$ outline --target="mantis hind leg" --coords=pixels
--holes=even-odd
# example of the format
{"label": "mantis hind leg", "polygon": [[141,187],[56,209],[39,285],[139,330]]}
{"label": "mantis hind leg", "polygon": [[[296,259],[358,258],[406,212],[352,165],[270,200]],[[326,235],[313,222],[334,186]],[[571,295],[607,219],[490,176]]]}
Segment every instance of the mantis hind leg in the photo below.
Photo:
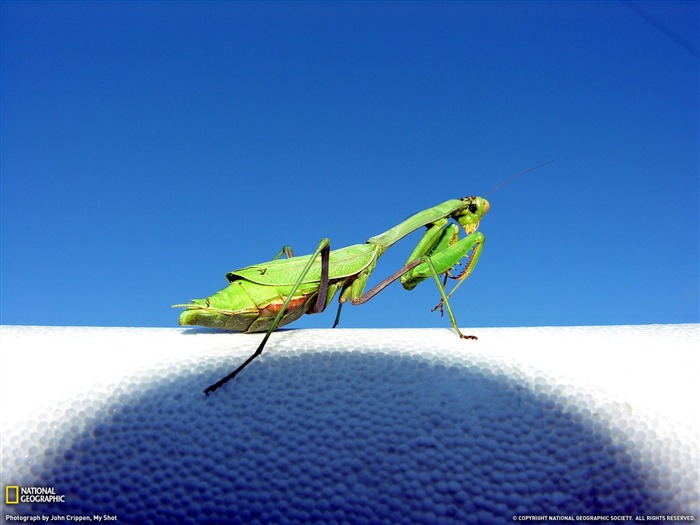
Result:
{"label": "mantis hind leg", "polygon": [[294,257],[294,254],[291,246],[287,245],[286,245],[281,248],[273,258],[272,260],[276,260],[279,259],[283,254],[287,259]]}
{"label": "mantis hind leg", "polygon": [[344,303],[340,302],[339,303],[336,315],[332,328],[336,328],[339,323],[341,311],[342,307]]}
{"label": "mantis hind leg", "polygon": [[[321,255],[322,269],[317,300],[310,313],[316,313],[324,309],[328,287],[329,273],[330,239],[324,238],[320,242],[317,248],[300,274],[280,309],[255,352],[243,363],[231,373],[205,389],[204,393],[208,395],[222,386],[232,379],[257,357],[261,354],[272,332],[277,329],[282,318],[291,300],[316,260],[317,256]],[[287,247],[291,253],[291,248],[285,246],[278,255],[284,254]]]}

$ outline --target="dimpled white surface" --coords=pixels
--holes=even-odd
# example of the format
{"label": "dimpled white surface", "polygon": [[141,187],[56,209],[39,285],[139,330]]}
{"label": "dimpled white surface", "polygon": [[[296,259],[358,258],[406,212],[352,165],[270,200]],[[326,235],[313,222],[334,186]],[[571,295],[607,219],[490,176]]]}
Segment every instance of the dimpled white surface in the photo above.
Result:
{"label": "dimpled white surface", "polygon": [[169,329],[1,326],[2,485],[53,487],[66,503],[3,505],[2,515],[116,515],[120,523],[503,523],[518,515],[698,515],[699,429],[698,411],[700,324],[674,325],[472,329],[479,341],[460,340],[448,329],[376,330],[289,330],[273,334],[263,354],[229,384],[207,397],[201,391],[237,366],[254,350],[263,335],[228,334],[200,329]]}

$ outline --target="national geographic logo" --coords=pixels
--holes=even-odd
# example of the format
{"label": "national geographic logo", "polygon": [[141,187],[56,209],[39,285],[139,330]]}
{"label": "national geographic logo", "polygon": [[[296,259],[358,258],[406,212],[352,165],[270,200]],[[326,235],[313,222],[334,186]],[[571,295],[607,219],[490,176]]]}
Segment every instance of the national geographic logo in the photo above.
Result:
{"label": "national geographic logo", "polygon": [[9,505],[13,505],[21,503],[65,503],[65,495],[61,494],[57,494],[54,487],[24,487],[8,485],[5,488],[5,504]]}

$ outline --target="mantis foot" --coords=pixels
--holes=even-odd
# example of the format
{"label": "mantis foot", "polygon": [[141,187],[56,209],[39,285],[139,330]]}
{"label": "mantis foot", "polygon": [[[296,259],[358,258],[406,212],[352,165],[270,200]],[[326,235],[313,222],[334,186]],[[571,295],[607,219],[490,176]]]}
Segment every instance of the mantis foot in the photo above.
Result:
{"label": "mantis foot", "polygon": [[444,302],[442,299],[435,307],[431,309],[431,312],[434,312],[439,309],[441,317],[445,316],[444,315],[444,305],[443,307]]}

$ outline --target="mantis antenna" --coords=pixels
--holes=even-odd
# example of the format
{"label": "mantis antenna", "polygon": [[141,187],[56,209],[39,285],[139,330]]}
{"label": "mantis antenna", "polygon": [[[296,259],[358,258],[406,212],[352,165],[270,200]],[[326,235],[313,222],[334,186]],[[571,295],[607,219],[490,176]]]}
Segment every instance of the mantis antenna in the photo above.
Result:
{"label": "mantis antenna", "polygon": [[486,193],[484,197],[494,192],[498,189],[516,179],[522,175],[535,170],[553,162],[552,160],[546,162],[530,168],[523,171],[517,174],[502,182]]}

